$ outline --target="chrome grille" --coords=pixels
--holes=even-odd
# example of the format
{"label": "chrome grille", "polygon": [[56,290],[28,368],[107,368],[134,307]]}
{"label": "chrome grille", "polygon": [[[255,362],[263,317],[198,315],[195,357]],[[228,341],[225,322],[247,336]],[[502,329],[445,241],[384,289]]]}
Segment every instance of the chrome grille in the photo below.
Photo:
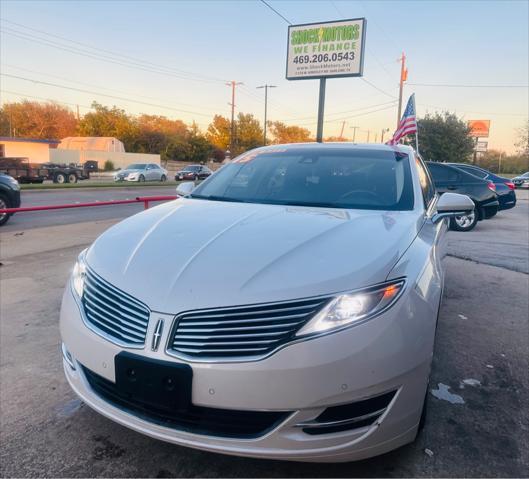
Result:
{"label": "chrome grille", "polygon": [[89,269],[87,269],[82,300],[86,319],[97,332],[110,337],[123,345],[139,346],[144,345],[150,310],[144,304],[113,286]]}
{"label": "chrome grille", "polygon": [[169,349],[185,356],[200,358],[224,358],[260,356],[268,353],[285,343],[292,340],[296,332],[309,320],[328,302],[330,298],[319,298],[285,303],[264,304],[252,306],[194,311],[183,313],[176,317]]}

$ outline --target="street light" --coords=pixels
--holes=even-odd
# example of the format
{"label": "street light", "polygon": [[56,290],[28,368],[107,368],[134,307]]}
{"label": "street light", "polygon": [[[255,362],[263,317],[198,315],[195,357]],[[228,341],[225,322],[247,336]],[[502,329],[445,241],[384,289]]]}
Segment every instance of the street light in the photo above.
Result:
{"label": "street light", "polygon": [[265,92],[265,100],[264,121],[264,133],[263,142],[264,146],[266,146],[266,142],[267,122],[267,107],[268,89],[271,88],[276,88],[276,86],[274,85],[270,85],[266,84],[261,86],[259,86],[255,88],[260,89],[264,88]]}

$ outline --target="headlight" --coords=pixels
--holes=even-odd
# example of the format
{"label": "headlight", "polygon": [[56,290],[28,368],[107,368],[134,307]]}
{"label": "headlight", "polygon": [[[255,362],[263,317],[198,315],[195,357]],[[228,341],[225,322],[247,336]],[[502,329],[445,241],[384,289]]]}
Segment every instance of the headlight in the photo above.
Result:
{"label": "headlight", "polygon": [[344,294],[336,297],[327,304],[317,315],[298,331],[297,336],[302,336],[326,332],[328,331],[366,321],[390,307],[398,298],[404,287],[404,279],[390,282],[371,288],[352,293]]}
{"label": "headlight", "polygon": [[130,179],[138,177],[138,173],[130,173],[128,176],[128,178],[132,178]]}
{"label": "headlight", "polygon": [[86,265],[85,258],[87,250],[85,248],[79,255],[76,263],[73,270],[71,279],[74,290],[80,298],[83,294],[86,274]]}

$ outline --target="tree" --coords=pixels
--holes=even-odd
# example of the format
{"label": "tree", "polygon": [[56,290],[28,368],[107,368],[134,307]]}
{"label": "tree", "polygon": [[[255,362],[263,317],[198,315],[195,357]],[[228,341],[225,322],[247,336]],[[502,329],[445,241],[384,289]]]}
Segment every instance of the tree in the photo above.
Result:
{"label": "tree", "polygon": [[518,152],[522,155],[529,157],[529,121],[527,121],[523,127],[517,129],[518,138],[515,144]]}
{"label": "tree", "polygon": [[294,143],[314,141],[308,129],[297,126],[289,126],[279,121],[267,122],[273,139],[273,143],[277,144]]}
{"label": "tree", "polygon": [[466,122],[460,119],[454,114],[447,112],[441,114],[427,115],[422,119],[418,120],[419,149],[421,154],[426,161],[445,162],[466,162],[470,160],[474,149],[474,141],[470,135],[470,130]]}
{"label": "tree", "polygon": [[239,154],[262,145],[263,137],[263,130],[258,120],[251,114],[238,113],[235,130],[235,145],[234,152],[232,152],[232,157]]}
{"label": "tree", "polygon": [[139,129],[137,121],[123,110],[115,106],[110,108],[97,103],[93,102],[91,107],[95,110],[85,114],[79,123],[79,133],[83,136],[95,137],[98,136],[105,136],[116,137],[124,143],[126,151],[137,151],[137,143],[139,135]]}
{"label": "tree", "polygon": [[13,136],[41,139],[61,139],[75,134],[77,123],[76,117],[70,109],[52,102],[42,103],[25,100],[20,102],[6,103],[0,110],[0,120],[1,136]]}
{"label": "tree", "polygon": [[206,138],[216,147],[224,151],[225,151],[229,148],[230,140],[230,121],[226,118],[220,115],[215,115],[212,122],[208,127],[206,134]]}

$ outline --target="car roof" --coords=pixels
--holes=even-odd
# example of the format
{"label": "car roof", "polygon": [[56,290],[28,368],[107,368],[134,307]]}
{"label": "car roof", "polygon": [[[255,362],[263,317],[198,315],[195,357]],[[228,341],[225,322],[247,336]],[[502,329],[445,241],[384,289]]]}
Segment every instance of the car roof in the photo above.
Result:
{"label": "car roof", "polygon": [[398,151],[408,153],[413,153],[414,151],[412,147],[405,145],[392,145],[392,146],[380,143],[364,143],[342,142],[325,142],[321,143],[315,142],[307,142],[303,143],[276,144],[260,147],[249,151],[261,151],[265,152],[269,150],[273,151],[279,149],[285,150],[312,149],[340,149],[349,150],[351,149],[360,150]]}

